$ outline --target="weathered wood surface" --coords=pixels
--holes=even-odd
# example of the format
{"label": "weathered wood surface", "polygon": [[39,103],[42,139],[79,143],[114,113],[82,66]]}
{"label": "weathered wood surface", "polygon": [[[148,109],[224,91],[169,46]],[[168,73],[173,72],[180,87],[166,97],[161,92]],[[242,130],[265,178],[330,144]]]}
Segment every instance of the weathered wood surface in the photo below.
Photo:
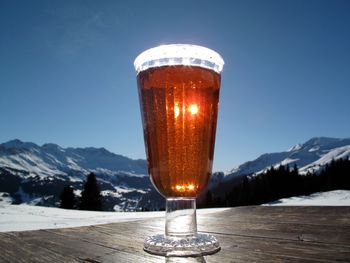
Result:
{"label": "weathered wood surface", "polygon": [[233,208],[220,212],[197,217],[199,231],[215,234],[221,243],[222,250],[214,255],[197,258],[167,258],[151,255],[143,251],[143,240],[147,235],[162,232],[164,227],[164,218],[159,218],[85,227],[50,230],[0,233],[0,262],[51,262],[88,262],[92,263],[105,262],[217,262],[340,262],[350,262],[350,207],[271,207],[256,206]]}

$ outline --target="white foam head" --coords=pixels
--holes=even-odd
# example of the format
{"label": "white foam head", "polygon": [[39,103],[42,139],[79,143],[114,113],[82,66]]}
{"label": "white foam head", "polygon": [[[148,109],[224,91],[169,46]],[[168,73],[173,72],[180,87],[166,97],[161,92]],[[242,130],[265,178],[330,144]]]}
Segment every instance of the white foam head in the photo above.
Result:
{"label": "white foam head", "polygon": [[168,45],[163,45],[153,48],[147,50],[143,52],[137,56],[134,62],[134,66],[137,73],[155,67],[166,66],[179,65],[196,66],[213,70],[218,73],[221,73],[224,65],[224,61],[222,57],[216,52],[208,48],[200,46],[195,45],[183,44],[172,44]]}

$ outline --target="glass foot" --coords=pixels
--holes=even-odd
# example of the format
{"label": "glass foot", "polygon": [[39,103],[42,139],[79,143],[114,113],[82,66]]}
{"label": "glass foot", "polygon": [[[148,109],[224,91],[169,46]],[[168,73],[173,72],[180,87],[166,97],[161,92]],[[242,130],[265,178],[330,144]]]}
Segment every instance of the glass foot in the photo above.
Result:
{"label": "glass foot", "polygon": [[195,236],[185,237],[171,237],[160,234],[148,237],[147,237],[144,243],[144,250],[149,253],[157,255],[166,256],[188,257],[189,256],[202,256],[216,253],[220,250],[220,246],[218,240],[214,236],[207,234],[196,234]]}

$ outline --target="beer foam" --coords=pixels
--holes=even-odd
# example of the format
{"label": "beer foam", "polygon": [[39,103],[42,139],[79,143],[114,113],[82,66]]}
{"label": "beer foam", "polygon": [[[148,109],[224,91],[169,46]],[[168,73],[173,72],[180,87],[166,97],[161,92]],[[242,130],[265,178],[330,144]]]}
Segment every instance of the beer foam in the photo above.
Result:
{"label": "beer foam", "polygon": [[179,65],[196,66],[213,70],[218,73],[221,73],[224,65],[224,61],[222,57],[216,52],[208,48],[196,45],[182,44],[171,44],[169,45],[163,45],[153,48],[147,50],[143,52],[137,56],[134,62],[134,66],[137,73],[155,67],[168,66]]}

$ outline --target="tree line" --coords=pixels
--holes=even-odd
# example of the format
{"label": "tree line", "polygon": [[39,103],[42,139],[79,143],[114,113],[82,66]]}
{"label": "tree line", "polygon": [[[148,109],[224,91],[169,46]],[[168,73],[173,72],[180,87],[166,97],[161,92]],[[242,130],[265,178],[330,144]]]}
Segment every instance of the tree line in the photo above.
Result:
{"label": "tree line", "polygon": [[71,209],[90,210],[101,211],[103,207],[102,198],[98,184],[96,179],[96,175],[94,173],[90,173],[87,177],[87,179],[83,186],[83,189],[81,193],[81,197],[79,199],[74,193],[74,188],[71,186],[65,186],[60,196],[60,208]]}
{"label": "tree line", "polygon": [[277,168],[271,167],[265,172],[257,175],[245,176],[242,180],[223,195],[216,195],[210,191],[207,192],[204,199],[200,205],[202,207],[216,207],[229,206],[227,207],[250,205],[258,205],[278,200],[278,199],[301,195],[308,195],[316,192],[336,190],[341,189],[346,190],[350,190],[350,160],[346,159],[340,159],[338,160],[332,160],[330,164],[327,164],[321,172],[317,173],[309,172],[305,175],[300,175],[296,164],[291,169],[289,165],[281,166]]}
{"label": "tree line", "polygon": [[[291,168],[287,165],[276,168],[272,166],[266,172],[259,174],[244,176],[239,183],[237,183],[223,194],[220,185],[215,189],[206,192],[198,204],[198,207],[229,207],[251,205],[258,205],[275,201],[279,199],[284,198],[301,195],[308,195],[317,192],[336,190],[341,189],[350,190],[350,159],[333,160],[328,164],[318,173],[312,172],[301,175],[296,164]],[[103,208],[103,199],[94,173],[90,173],[87,178],[79,198],[74,193],[74,188],[71,186],[65,186],[60,196],[60,207],[68,209],[93,210],[101,211]]]}

